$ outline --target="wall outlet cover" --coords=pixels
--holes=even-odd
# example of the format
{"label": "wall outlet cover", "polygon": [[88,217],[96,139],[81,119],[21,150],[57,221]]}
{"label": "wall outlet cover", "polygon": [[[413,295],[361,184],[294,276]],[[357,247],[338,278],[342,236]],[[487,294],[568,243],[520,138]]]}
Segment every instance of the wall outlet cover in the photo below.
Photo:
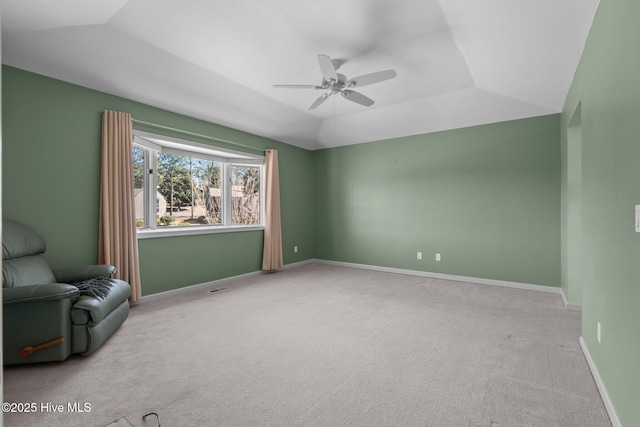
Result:
{"label": "wall outlet cover", "polygon": [[639,233],[640,233],[640,205],[635,205],[635,231]]}

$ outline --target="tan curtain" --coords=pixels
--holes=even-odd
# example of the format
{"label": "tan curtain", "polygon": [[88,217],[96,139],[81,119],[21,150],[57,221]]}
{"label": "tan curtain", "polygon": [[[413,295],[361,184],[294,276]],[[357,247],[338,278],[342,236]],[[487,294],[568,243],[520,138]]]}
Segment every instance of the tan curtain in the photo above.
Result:
{"label": "tan curtain", "polygon": [[281,226],[280,203],[279,175],[278,168],[278,151],[273,149],[269,149],[265,151],[266,156],[265,163],[265,221],[263,259],[262,270],[275,270],[283,265]]}
{"label": "tan curtain", "polygon": [[141,292],[136,232],[133,187],[133,167],[132,160],[133,126],[131,114],[112,111],[105,111],[103,115],[102,136],[101,182],[99,232],[99,263],[114,265],[117,269],[115,277],[129,283],[132,289],[131,302],[140,299]]}

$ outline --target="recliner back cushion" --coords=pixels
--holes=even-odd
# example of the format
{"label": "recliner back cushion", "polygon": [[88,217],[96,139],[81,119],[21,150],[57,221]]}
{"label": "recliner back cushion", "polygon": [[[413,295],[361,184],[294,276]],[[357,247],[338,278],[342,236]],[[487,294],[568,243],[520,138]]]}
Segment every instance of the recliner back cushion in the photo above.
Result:
{"label": "recliner back cushion", "polygon": [[58,283],[47,261],[43,255],[35,255],[3,261],[2,265],[3,283],[3,288],[15,287],[27,285],[36,285],[54,283]]}
{"label": "recliner back cushion", "polygon": [[10,220],[4,219],[2,233],[3,261],[14,259],[26,256],[39,254],[46,252],[46,242],[36,231],[23,224]]}

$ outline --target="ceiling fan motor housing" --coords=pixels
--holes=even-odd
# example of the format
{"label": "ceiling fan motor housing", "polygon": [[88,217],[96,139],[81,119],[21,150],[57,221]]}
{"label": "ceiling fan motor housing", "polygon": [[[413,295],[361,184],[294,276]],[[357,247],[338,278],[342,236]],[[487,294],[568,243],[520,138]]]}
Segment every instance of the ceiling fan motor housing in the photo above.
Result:
{"label": "ceiling fan motor housing", "polygon": [[345,75],[338,73],[338,80],[336,81],[332,79],[329,81],[323,78],[322,86],[327,88],[333,95],[343,90],[347,86],[347,79]]}

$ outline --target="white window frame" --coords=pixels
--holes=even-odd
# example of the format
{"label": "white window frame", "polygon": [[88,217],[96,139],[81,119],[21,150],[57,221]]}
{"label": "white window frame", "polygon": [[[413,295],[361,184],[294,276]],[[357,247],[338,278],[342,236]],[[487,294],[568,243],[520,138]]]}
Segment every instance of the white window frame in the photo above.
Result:
{"label": "white window frame", "polygon": [[[133,145],[144,150],[144,184],[145,188],[144,211],[144,223],[150,227],[137,230],[137,239],[175,236],[264,230],[264,156],[226,149],[215,146],[141,131],[134,130],[134,138]],[[199,225],[191,227],[156,227],[156,192],[148,189],[157,189],[157,153],[176,155],[221,162],[221,180],[223,184],[221,189],[223,207],[222,224],[216,225]],[[231,166],[243,166],[260,167],[260,224],[231,224],[232,218],[232,185]]]}

